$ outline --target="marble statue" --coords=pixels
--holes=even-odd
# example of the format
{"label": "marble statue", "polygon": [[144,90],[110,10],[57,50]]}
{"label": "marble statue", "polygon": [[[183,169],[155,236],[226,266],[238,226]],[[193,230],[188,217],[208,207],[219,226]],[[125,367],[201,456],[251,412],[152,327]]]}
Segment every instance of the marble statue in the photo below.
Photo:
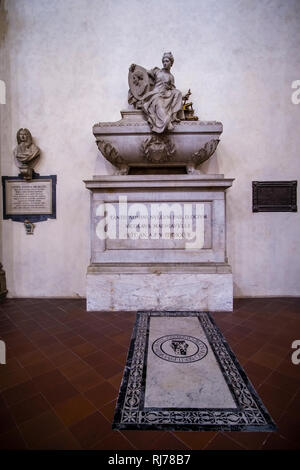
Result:
{"label": "marble statue", "polygon": [[20,176],[22,176],[28,180],[32,179],[33,168],[37,162],[40,156],[40,150],[33,142],[32,136],[29,130],[24,128],[20,128],[17,133],[17,140],[18,146],[14,149],[14,153],[15,161],[17,166],[20,170]]}
{"label": "marble statue", "polygon": [[205,121],[199,120],[194,111],[193,104],[190,100],[191,90],[184,94],[175,87],[174,77],[170,71],[174,61],[172,53],[167,51],[162,58],[163,68],[155,68],[148,70],[137,64],[133,64],[129,67],[128,80],[129,86],[128,103],[136,109],[121,110],[122,119],[115,122],[98,122],[93,127],[93,133],[96,139],[96,143],[101,153],[115,168],[115,175],[126,175],[130,171],[136,172],[143,168],[145,172],[158,171],[157,168],[164,167],[175,172],[185,172],[189,174],[201,174],[200,165],[213,155],[219,143],[223,128],[222,123],[215,121]]}
{"label": "marble statue", "polygon": [[181,92],[176,89],[174,78],[170,71],[174,61],[172,53],[168,52],[163,55],[162,59],[163,69],[156,67],[148,71],[135,64],[131,65],[129,71],[129,84],[130,88],[128,102],[144,112],[152,132],[160,134],[167,130],[170,131],[174,129],[174,124],[184,118],[182,98]]}

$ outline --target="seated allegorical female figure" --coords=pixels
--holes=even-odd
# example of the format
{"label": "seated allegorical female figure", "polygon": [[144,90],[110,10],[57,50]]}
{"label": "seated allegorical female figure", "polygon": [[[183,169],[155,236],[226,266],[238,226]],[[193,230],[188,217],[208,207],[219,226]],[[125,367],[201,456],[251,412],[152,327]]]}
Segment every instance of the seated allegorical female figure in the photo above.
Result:
{"label": "seated allegorical female figure", "polygon": [[[178,122],[184,118],[182,107],[182,95],[180,91],[175,88],[174,76],[170,72],[174,59],[172,53],[168,52],[163,55],[162,61],[163,69],[155,68],[147,71],[149,79],[149,86],[145,85],[145,92],[137,100],[129,91],[129,103],[143,110],[152,131],[158,133],[162,133],[166,130],[174,130],[173,122]],[[133,83],[138,85],[140,79],[140,88],[145,80],[142,76],[143,74],[139,71],[135,72],[137,65],[131,64],[130,71],[133,75]]]}

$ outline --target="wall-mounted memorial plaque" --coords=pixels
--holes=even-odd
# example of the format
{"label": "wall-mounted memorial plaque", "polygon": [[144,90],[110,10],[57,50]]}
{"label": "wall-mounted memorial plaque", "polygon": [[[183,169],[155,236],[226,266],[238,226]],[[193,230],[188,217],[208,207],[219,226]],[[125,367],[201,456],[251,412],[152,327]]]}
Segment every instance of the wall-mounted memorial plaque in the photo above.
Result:
{"label": "wall-mounted memorial plaque", "polygon": [[27,218],[32,222],[37,222],[46,220],[49,218],[56,218],[56,175],[44,176],[39,176],[35,175],[32,180],[26,180],[21,177],[2,176],[3,196],[3,219],[12,219],[13,221],[24,222]]}
{"label": "wall-mounted memorial plaque", "polygon": [[297,181],[252,181],[253,197],[253,212],[297,212]]}

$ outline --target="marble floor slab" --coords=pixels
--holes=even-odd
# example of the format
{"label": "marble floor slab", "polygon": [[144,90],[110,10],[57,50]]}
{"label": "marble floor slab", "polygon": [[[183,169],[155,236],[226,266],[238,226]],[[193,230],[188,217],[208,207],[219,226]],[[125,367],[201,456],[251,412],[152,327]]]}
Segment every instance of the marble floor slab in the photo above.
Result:
{"label": "marble floor slab", "polygon": [[113,425],[113,429],[128,429],[153,430],[157,429],[180,430],[266,431],[273,431],[277,428],[221,333],[208,312],[138,312],[116,408]]}

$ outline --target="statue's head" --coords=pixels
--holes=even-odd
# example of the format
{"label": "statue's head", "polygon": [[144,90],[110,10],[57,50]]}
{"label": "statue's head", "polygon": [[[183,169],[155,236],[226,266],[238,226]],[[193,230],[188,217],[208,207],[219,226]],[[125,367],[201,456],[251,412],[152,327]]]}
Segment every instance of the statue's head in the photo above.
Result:
{"label": "statue's head", "polygon": [[174,62],[174,58],[172,53],[171,52],[167,52],[163,54],[162,61],[164,67],[168,68],[169,67],[165,67],[169,65],[170,67],[172,66]]}
{"label": "statue's head", "polygon": [[18,130],[17,135],[17,143],[19,144],[23,142],[27,142],[29,144],[33,143],[32,142],[32,136],[29,130],[25,128],[22,128]]}

